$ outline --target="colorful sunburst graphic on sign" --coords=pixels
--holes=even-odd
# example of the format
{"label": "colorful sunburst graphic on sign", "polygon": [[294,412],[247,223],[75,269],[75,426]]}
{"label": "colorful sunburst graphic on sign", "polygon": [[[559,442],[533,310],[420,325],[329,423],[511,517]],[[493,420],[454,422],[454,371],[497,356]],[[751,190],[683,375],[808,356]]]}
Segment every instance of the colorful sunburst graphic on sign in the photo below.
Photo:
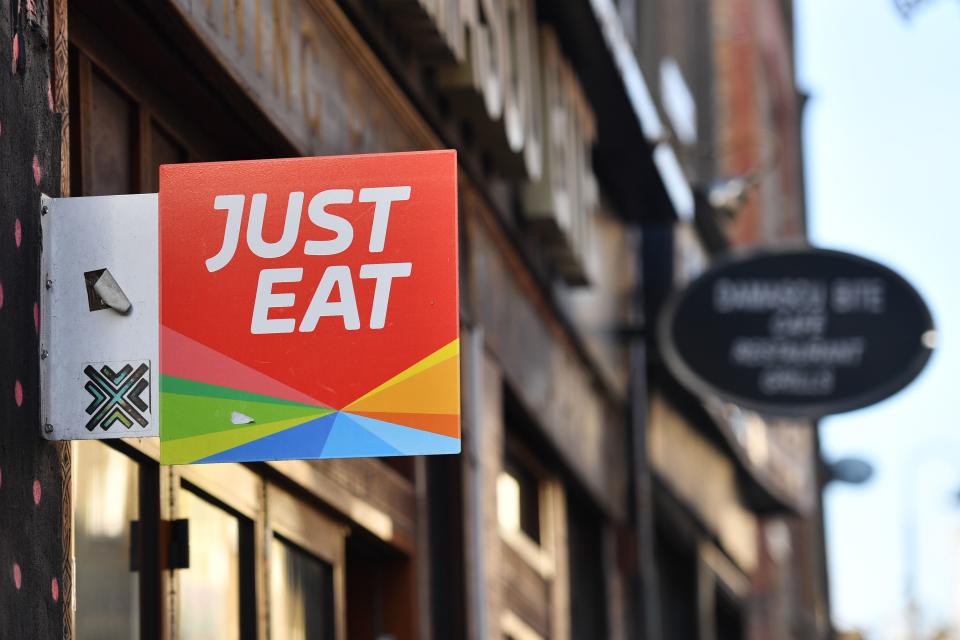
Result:
{"label": "colorful sunburst graphic on sign", "polygon": [[459,332],[457,285],[456,157],[452,151],[166,166],[161,169],[160,210],[161,264],[160,409],[161,463],[170,464],[459,453],[460,449]]}

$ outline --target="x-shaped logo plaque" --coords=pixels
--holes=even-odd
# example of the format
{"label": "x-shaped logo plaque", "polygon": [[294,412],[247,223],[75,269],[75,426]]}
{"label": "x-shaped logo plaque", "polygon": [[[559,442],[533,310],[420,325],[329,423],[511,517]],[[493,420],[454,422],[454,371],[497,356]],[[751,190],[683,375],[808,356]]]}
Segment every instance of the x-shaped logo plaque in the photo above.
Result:
{"label": "x-shaped logo plaque", "polygon": [[150,362],[127,363],[116,372],[107,364],[99,365],[99,370],[93,365],[88,365],[83,369],[87,379],[84,387],[93,399],[84,411],[91,416],[85,426],[87,430],[93,431],[98,427],[106,431],[118,422],[129,430],[136,423],[145,428],[150,423],[147,416],[149,412]]}

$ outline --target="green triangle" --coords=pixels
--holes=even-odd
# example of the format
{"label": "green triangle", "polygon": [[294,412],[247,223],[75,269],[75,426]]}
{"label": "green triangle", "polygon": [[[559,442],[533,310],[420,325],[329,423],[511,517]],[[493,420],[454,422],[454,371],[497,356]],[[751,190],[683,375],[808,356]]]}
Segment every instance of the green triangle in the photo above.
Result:
{"label": "green triangle", "polygon": [[311,417],[317,417],[331,413],[332,409],[322,407],[254,401],[237,398],[216,397],[178,394],[161,391],[160,398],[161,430],[161,441],[167,441],[205,434],[236,430],[246,424],[237,425],[232,422],[232,416],[235,411],[254,420],[253,424],[264,424],[297,418],[303,421]]}
{"label": "green triangle", "polygon": [[172,440],[161,440],[160,464],[187,464],[256,440],[304,423],[330,413],[330,410],[319,414],[262,424],[236,426],[228,431],[209,433]]}
{"label": "green triangle", "polygon": [[160,375],[160,393],[170,393],[184,395],[202,396],[238,400],[306,407],[316,407],[321,406],[311,404],[282,399],[266,395],[243,391],[236,389],[196,381],[167,375]]}

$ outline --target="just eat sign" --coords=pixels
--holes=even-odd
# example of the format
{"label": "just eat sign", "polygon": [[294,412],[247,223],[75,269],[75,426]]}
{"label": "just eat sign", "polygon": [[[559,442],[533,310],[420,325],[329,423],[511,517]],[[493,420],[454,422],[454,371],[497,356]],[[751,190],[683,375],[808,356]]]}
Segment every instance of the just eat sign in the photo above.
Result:
{"label": "just eat sign", "polygon": [[161,166],[159,205],[160,263],[160,415],[161,461],[166,464],[455,453],[460,452],[456,154],[452,151],[174,165]]}

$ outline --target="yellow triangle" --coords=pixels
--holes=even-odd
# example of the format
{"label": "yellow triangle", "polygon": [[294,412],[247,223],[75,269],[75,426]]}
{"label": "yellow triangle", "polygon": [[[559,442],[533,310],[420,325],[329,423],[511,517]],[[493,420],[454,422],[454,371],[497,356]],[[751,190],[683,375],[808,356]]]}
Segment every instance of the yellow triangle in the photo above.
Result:
{"label": "yellow triangle", "polygon": [[459,415],[459,382],[459,354],[442,360],[403,379],[381,387],[344,408],[346,412],[422,413]]}
{"label": "yellow triangle", "polygon": [[428,369],[448,359],[459,355],[459,337],[402,372],[396,375],[351,403],[346,409],[353,407],[362,401],[375,395]]}

